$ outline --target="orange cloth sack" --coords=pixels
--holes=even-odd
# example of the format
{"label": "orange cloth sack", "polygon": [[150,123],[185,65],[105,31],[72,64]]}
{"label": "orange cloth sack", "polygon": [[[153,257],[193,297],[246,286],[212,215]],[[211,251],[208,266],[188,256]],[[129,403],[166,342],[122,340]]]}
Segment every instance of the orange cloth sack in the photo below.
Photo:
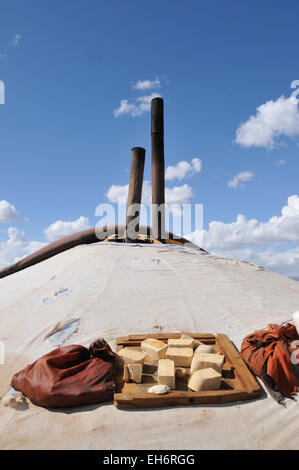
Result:
{"label": "orange cloth sack", "polygon": [[298,347],[292,347],[292,341],[299,340],[299,336],[294,325],[288,323],[284,326],[280,326],[272,324],[268,324],[268,330],[263,330],[257,331],[245,337],[241,346],[241,356],[251,370],[267,384],[281,392],[286,395],[291,395],[296,393],[298,385],[297,379],[293,372],[294,366],[291,361],[291,353],[298,352]]}
{"label": "orange cloth sack", "polygon": [[115,354],[104,339],[99,339],[90,345],[89,349],[79,345],[71,345],[58,348],[43,356],[13,376],[11,384],[15,390],[20,391],[31,400],[34,404],[45,407],[67,407],[100,403],[112,399],[115,387],[113,379],[113,370]]}

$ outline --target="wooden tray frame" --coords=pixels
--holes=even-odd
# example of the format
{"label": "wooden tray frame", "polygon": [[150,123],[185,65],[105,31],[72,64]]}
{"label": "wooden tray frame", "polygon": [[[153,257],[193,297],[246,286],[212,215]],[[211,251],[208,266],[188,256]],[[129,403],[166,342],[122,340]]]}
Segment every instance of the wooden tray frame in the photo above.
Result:
{"label": "wooden tray frame", "polygon": [[[188,333],[192,337],[201,341],[206,344],[215,345],[215,349],[219,352],[225,355],[226,370],[229,367],[234,377],[234,385],[232,389],[223,389],[211,391],[202,391],[198,392],[186,391],[173,391],[164,395],[157,395],[145,392],[128,393],[122,392],[114,394],[114,405],[119,408],[157,407],[179,405],[210,404],[219,404],[241,400],[248,400],[256,398],[260,396],[261,390],[260,386],[256,379],[252,374],[241,357],[238,351],[227,336],[223,334],[218,334],[215,336],[210,334]],[[158,339],[165,342],[170,338],[180,338],[182,333],[162,333],[154,334],[150,333],[148,334],[136,334],[118,338],[116,341],[116,350],[118,351],[124,347],[139,347],[142,340],[150,337]],[[121,377],[116,377],[116,389],[121,391],[123,384]]]}

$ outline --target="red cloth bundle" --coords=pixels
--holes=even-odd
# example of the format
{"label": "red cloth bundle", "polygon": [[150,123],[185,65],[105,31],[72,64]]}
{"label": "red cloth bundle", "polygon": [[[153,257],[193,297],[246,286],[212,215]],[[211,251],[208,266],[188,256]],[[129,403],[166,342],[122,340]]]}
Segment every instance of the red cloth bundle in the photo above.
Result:
{"label": "red cloth bundle", "polygon": [[20,391],[31,400],[34,404],[45,407],[67,407],[100,403],[112,399],[115,388],[113,377],[114,360],[115,354],[105,340],[99,339],[90,345],[89,349],[79,345],[71,345],[58,348],[43,356],[13,376],[11,384],[15,390]]}
{"label": "red cloth bundle", "polygon": [[[294,365],[291,360],[291,353],[295,353],[298,347],[292,348],[292,341],[299,340],[299,336],[294,325],[288,323],[284,326],[280,326],[272,324],[268,324],[268,330],[263,330],[257,331],[245,337],[241,346],[241,355],[243,359],[254,373],[265,381],[268,385],[273,382],[279,391],[287,395],[291,395],[296,393],[298,385],[297,379],[293,372]],[[270,377],[270,380],[265,380],[265,375]]]}

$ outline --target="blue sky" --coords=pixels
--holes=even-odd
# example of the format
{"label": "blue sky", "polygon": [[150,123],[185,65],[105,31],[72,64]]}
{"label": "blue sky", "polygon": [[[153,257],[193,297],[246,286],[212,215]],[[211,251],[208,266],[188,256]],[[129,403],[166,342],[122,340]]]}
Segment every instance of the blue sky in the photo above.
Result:
{"label": "blue sky", "polygon": [[[76,229],[96,225],[95,209],[98,204],[108,202],[107,193],[113,185],[124,186],[128,184],[131,147],[138,146],[146,147],[145,180],[150,181],[150,116],[147,110],[134,117],[130,114],[142,101],[137,98],[159,93],[165,99],[165,165],[170,166],[200,158],[202,165],[200,172],[191,169],[181,179],[173,178],[166,182],[169,190],[186,184],[193,194],[187,201],[204,204],[205,248],[217,254],[249,260],[286,274],[299,276],[299,180],[299,103],[290,103],[291,82],[299,79],[298,52],[299,37],[298,22],[299,4],[295,1],[186,1],[103,1],[81,0],[5,1],[1,2],[0,31],[0,79],[5,85],[5,104],[0,106],[0,148],[1,168],[0,219],[0,267],[10,263],[45,243]],[[115,116],[122,100],[126,100],[126,113]],[[238,143],[235,134],[243,122],[248,124],[242,128]],[[233,225],[239,213],[244,216],[237,227]],[[257,226],[246,224],[249,219],[257,219]],[[229,181],[240,182],[235,187],[227,185]],[[146,89],[145,81],[155,82]],[[141,89],[135,89],[139,80]],[[270,221],[271,217],[284,218]]]}

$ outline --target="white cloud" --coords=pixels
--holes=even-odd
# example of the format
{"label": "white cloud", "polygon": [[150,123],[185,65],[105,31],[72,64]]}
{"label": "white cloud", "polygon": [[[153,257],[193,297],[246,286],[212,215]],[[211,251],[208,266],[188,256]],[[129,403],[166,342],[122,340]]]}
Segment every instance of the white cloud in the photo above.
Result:
{"label": "white cloud", "polygon": [[157,76],[154,80],[140,80],[136,82],[136,83],[132,85],[132,88],[138,90],[145,90],[155,88],[160,88],[161,86],[160,80]]}
{"label": "white cloud", "polygon": [[128,103],[130,102],[126,99],[120,101],[120,106],[116,109],[113,112],[114,116],[117,117],[122,116],[120,115],[128,114],[134,117],[139,115],[142,113],[139,113],[136,105],[132,103]]}
{"label": "white cloud", "polygon": [[9,223],[16,219],[19,215],[16,209],[12,204],[5,200],[1,200],[0,203],[0,222]]}
{"label": "white cloud", "polygon": [[184,184],[184,185],[171,188],[165,188],[165,200],[166,204],[186,204],[188,203],[190,198],[193,197],[193,191],[191,187],[187,184]]}
{"label": "white cloud", "polygon": [[291,243],[299,243],[299,195],[293,195],[288,198],[288,204],[282,208],[280,216],[274,216],[265,222],[260,222],[256,219],[249,219],[248,221],[244,215],[239,214],[234,222],[229,223],[225,223],[218,221],[212,221],[209,225],[209,230],[204,231],[205,248],[208,250],[213,249],[223,249],[242,248],[246,245],[254,245],[277,244],[290,242]]}
{"label": "white cloud", "polygon": [[125,203],[127,200],[128,194],[129,184],[125,185],[112,185],[105,194],[109,202],[114,203]]}
{"label": "white cloud", "polygon": [[283,160],[279,160],[274,164],[277,166],[281,166],[285,164],[286,162],[286,161],[282,159]]}
{"label": "white cloud", "polygon": [[256,147],[264,147],[268,149],[273,148],[280,136],[294,137],[299,135],[299,117],[298,100],[292,96],[285,98],[282,94],[276,101],[270,100],[256,108],[257,112],[255,116],[251,116],[246,122],[241,124],[236,132],[236,137],[235,141],[242,146],[247,147],[255,146]]}
{"label": "white cloud", "polygon": [[47,244],[43,242],[34,241],[30,240],[25,237],[24,232],[15,227],[9,227],[7,232],[8,236],[7,240],[3,241],[0,241],[0,269],[5,267],[16,262],[41,248]]}
{"label": "white cloud", "polygon": [[123,115],[129,115],[133,117],[140,116],[146,112],[150,111],[151,105],[151,100],[156,97],[160,97],[162,96],[158,93],[153,92],[151,95],[142,96],[137,98],[134,102],[130,102],[127,99],[121,100],[119,107],[113,111],[114,116],[117,118]]}
{"label": "white cloud", "polygon": [[[190,198],[193,197],[193,189],[187,184],[180,186],[176,186],[172,188],[165,188],[165,203],[170,205],[171,204],[183,204],[188,203]],[[113,185],[107,190],[106,196],[109,202],[114,203],[125,203],[127,200],[129,185]],[[152,200],[152,189],[151,185],[149,181],[145,181],[143,184],[142,195],[142,204],[147,205],[151,204]]]}
{"label": "white cloud", "polygon": [[231,181],[230,179],[227,184],[231,187],[236,188],[240,186],[240,187],[244,188],[244,182],[247,181],[251,180],[254,175],[254,173],[249,171],[243,171],[245,172],[241,172],[233,177]]}
{"label": "white cloud", "polygon": [[166,168],[165,179],[168,180],[173,180],[177,178],[177,179],[181,180],[187,176],[191,176],[196,173],[200,172],[202,168],[202,163],[200,159],[198,158],[194,158],[190,163],[186,161],[181,161],[174,166],[169,166]]}
{"label": "white cloud", "polygon": [[63,237],[89,228],[90,226],[88,218],[81,216],[75,221],[66,221],[58,220],[45,229],[44,232],[47,239],[51,242]]}
{"label": "white cloud", "polygon": [[299,195],[293,195],[288,198],[288,204],[282,207],[281,215],[271,217],[267,222],[260,222],[256,219],[247,220],[244,215],[238,215],[235,222],[229,223],[225,223],[218,221],[214,221],[209,224],[210,229],[191,233],[186,237],[201,246],[211,253],[225,257],[239,259],[253,262],[289,276],[294,275],[299,275],[299,247],[289,248],[281,250],[279,245],[285,243],[299,243]]}
{"label": "white cloud", "polygon": [[19,34],[15,34],[13,39],[12,40],[9,44],[11,46],[16,47],[20,45],[21,35]]}

